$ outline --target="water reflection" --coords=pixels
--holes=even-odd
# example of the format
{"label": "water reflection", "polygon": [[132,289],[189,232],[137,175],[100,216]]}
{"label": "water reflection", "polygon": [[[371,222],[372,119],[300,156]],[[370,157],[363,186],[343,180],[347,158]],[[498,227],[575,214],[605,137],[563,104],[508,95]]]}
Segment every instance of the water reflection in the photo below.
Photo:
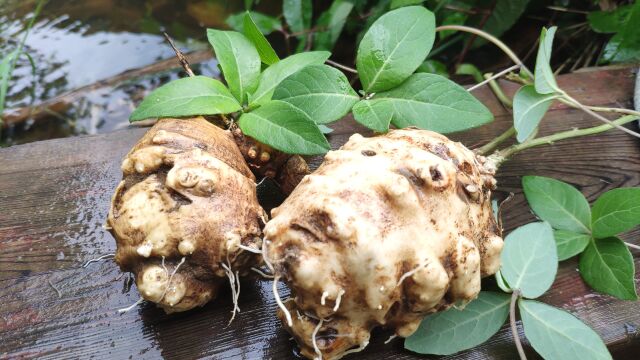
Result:
{"label": "water reflection", "polygon": [[[243,10],[243,1],[203,0],[174,1],[164,0],[76,0],[48,0],[25,43],[25,50],[34,60],[37,69],[33,72],[27,57],[20,57],[10,87],[7,105],[8,109],[36,104],[66,92],[119,74],[126,70],[142,67],[173,56],[173,52],[161,36],[161,31],[169,32],[184,52],[207,49],[204,27],[226,28],[224,21],[228,15]],[[111,131],[126,125],[128,115],[136,102],[150,90],[179,75],[177,70],[133,80],[116,88],[106,88],[89,92],[69,108],[60,113],[52,113],[44,123],[27,121],[5,131],[0,143],[8,145],[49,138]],[[15,48],[36,4],[35,0],[7,0],[0,7],[0,54],[6,54]],[[216,63],[212,61],[195,68],[205,75],[218,75]],[[262,1],[260,6],[269,9],[269,1]]]}

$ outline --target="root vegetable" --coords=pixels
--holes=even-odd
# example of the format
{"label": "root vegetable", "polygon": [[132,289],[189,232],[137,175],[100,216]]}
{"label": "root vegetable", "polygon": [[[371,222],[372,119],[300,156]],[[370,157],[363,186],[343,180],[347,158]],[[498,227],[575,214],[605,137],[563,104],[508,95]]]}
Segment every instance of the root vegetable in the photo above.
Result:
{"label": "root vegetable", "polygon": [[282,303],[279,316],[300,346],[302,354],[310,358],[338,359],[348,353],[360,350],[368,343],[371,330],[378,325],[392,328],[398,336],[406,337],[414,332],[425,315],[454,306],[463,306],[479,294],[481,277],[493,274],[499,269],[499,257],[503,241],[491,209],[490,194],[495,187],[494,167],[462,145],[434,132],[414,129],[394,130],[383,136],[365,138],[356,134],[339,150],[328,153],[318,170],[305,178],[282,205],[272,211],[273,219],[265,226],[265,262],[274,267],[275,279],[283,278],[292,291],[293,300]]}
{"label": "root vegetable", "polygon": [[255,178],[243,159],[231,133],[214,126],[202,118],[187,119],[163,119],[150,129],[128,154],[122,164],[123,178],[113,197],[107,222],[117,242],[115,260],[123,271],[133,271],[139,292],[144,299],[156,303],[167,312],[183,311],[203,305],[216,296],[219,287],[228,277],[234,288],[234,312],[237,307],[238,277],[249,272],[251,267],[260,264],[261,224],[267,216],[257,202]]}

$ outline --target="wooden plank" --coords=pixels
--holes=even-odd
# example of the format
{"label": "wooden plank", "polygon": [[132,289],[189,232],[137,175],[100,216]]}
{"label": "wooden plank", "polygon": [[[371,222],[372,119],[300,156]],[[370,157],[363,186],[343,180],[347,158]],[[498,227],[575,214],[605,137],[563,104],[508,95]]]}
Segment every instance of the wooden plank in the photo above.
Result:
{"label": "wooden plank", "polygon": [[[135,288],[127,292],[124,285],[125,279],[112,261],[97,262],[85,269],[80,266],[87,260],[114,251],[115,243],[103,227],[110,197],[121,176],[119,166],[121,158],[143,133],[145,129],[131,129],[110,134],[45,141],[0,150],[0,305],[0,358],[159,358],[184,358],[207,357],[218,359],[294,359],[294,346],[274,315],[276,308],[268,281],[243,279],[240,305],[242,311],[231,325],[227,326],[232,306],[228,289],[218,299],[199,310],[168,316],[148,303],[125,314],[117,314],[116,310],[134,303],[138,297]],[[621,186],[638,186],[640,182],[640,142],[617,130],[594,137],[569,140],[523,153],[505,164],[499,172],[499,197],[513,190],[517,196],[503,209],[507,230],[533,220],[520,189],[520,176],[531,174],[552,176],[574,184],[592,201],[605,190]],[[593,327],[607,342],[616,357],[632,358],[640,350],[640,303],[622,301],[594,293],[580,280],[574,259],[562,263],[554,287],[542,300],[571,312]],[[558,79],[561,86],[581,100],[591,105],[628,107],[633,85],[632,72],[628,69],[569,74]],[[496,115],[496,121],[490,125],[452,137],[470,146],[482,144],[510,126],[511,116],[485,87],[474,92]],[[516,355],[508,329],[504,328],[487,343],[449,359],[514,359]],[[425,359],[402,349],[401,339],[384,346],[388,332],[376,330],[372,343],[359,357],[365,359],[393,358],[400,359]],[[559,105],[545,118],[542,133],[598,123],[579,112]],[[337,125],[329,140],[334,148],[344,143],[353,132],[364,130],[348,118]],[[623,236],[628,241],[638,244],[639,230]],[[505,84],[511,94],[518,86]],[[321,158],[313,158],[310,164],[317,166]],[[484,284],[488,289],[493,285],[490,279]],[[640,257],[635,256],[636,265],[640,267]],[[531,358],[536,357],[528,347]]]}

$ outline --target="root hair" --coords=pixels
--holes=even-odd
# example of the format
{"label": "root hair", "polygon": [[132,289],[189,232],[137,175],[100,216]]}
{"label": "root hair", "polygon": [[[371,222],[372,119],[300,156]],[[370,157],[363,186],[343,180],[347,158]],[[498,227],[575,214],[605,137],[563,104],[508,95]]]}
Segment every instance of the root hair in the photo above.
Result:
{"label": "root hair", "polygon": [[384,344],[388,344],[389,343],[398,336],[395,334],[393,335],[391,335],[384,343]]}
{"label": "root hair", "polygon": [[334,312],[337,312],[340,306],[342,296],[345,294],[345,290],[341,289],[338,293],[337,297],[336,298],[335,305],[333,309]]}
{"label": "root hair", "polygon": [[224,269],[225,273],[229,279],[232,295],[233,308],[232,311],[232,316],[227,326],[231,324],[235,318],[236,313],[239,313],[240,311],[238,304],[240,289],[239,271],[233,272],[231,268],[231,265],[227,257],[227,264],[221,263],[221,265]]}
{"label": "root hair", "polygon": [[279,295],[277,287],[277,284],[280,278],[280,276],[275,276],[273,282],[272,289],[276,302],[279,307],[283,312],[285,315],[287,322],[288,327],[292,327],[293,324],[291,315],[287,308],[286,308]]}
{"label": "root hair", "polygon": [[271,272],[275,274],[275,271],[273,266],[270,260],[269,259],[267,252],[267,244],[269,241],[269,240],[265,238],[263,241],[262,246],[262,252],[263,260]]}
{"label": "root hair", "polygon": [[239,244],[237,244],[237,247],[243,250],[253,253],[258,254],[262,254],[262,251],[258,249],[253,248],[245,245]]}
{"label": "root hair", "polygon": [[263,277],[269,279],[273,279],[274,277],[274,275],[272,275],[268,274],[257,268],[253,267],[252,266],[251,270],[259,274]]}
{"label": "root hair", "polygon": [[428,265],[428,262],[419,265],[415,268],[403,274],[399,279],[397,285],[396,283],[396,287],[399,287],[405,279],[410,277],[416,273],[424,267]]}
{"label": "root hair", "polygon": [[106,254],[94,259],[89,260],[82,265],[82,268],[85,268],[92,263],[101,261],[101,260],[113,258],[115,257],[115,254],[113,253],[109,253],[111,254]]}
{"label": "root hair", "polygon": [[[166,285],[161,297],[160,298],[159,302],[161,302],[164,298],[167,292],[170,287],[172,280],[174,276],[177,272],[180,266],[185,262],[186,258],[184,257],[183,256],[181,260],[171,274],[169,274],[164,262],[165,262],[165,258],[163,255],[162,260],[162,266],[168,276],[168,280],[167,285]],[[171,303],[170,306],[174,306]]]}
{"label": "root hair", "polygon": [[329,294],[327,291],[325,291],[322,293],[321,300],[321,305],[324,306],[326,302],[326,299]]}
{"label": "root hair", "polygon": [[314,360],[322,360],[322,353],[318,347],[317,345],[316,338],[317,334],[322,326],[324,321],[325,320],[320,319],[314,330],[312,334],[312,344],[315,352],[317,356]]}
{"label": "root hair", "polygon": [[125,313],[133,309],[143,302],[144,302],[144,298],[140,297],[136,302],[128,307],[116,310],[119,312],[117,313]]}
{"label": "root hair", "polygon": [[368,346],[369,342],[368,340],[363,343],[357,348],[345,351],[341,356],[342,357],[343,357],[349,354],[361,352],[362,351]]}

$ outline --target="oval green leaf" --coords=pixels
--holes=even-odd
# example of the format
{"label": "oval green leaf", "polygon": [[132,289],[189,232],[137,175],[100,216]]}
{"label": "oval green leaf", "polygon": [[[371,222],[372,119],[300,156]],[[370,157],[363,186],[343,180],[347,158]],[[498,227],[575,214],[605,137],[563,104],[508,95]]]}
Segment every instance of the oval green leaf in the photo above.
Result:
{"label": "oval green leaf", "polygon": [[308,66],[315,65],[322,65],[328,58],[331,53],[324,51],[313,51],[293,55],[281,60],[267,68],[260,76],[258,87],[255,92],[249,96],[249,101],[250,105],[257,105],[265,103],[271,100],[274,90],[278,84],[291,75]]}
{"label": "oval green leaf", "polygon": [[564,230],[554,230],[554,236],[556,243],[558,258],[559,262],[570,258],[583,252],[589,243],[591,236],[587,234],[577,233]]}
{"label": "oval green leaf", "polygon": [[330,148],[329,144],[317,125],[303,112],[291,104],[281,101],[274,100],[267,103],[254,111],[243,113],[238,122],[239,126],[245,134],[257,140],[285,153],[307,155],[322,154],[327,152]]}
{"label": "oval green leaf", "polygon": [[292,33],[302,33],[305,29],[309,29],[311,27],[312,9],[312,4],[311,0],[283,0],[283,15]]}
{"label": "oval green leaf", "polygon": [[231,92],[239,102],[245,103],[248,92],[253,92],[257,86],[258,77],[260,76],[261,66],[260,56],[253,44],[243,34],[233,31],[223,31],[211,29],[207,29],[207,33],[208,39],[214,49],[216,57],[220,65],[226,82]]}
{"label": "oval green leaf", "polygon": [[373,99],[362,101],[355,105],[359,108],[354,110],[354,116],[358,122],[364,124],[379,123],[374,119],[389,119],[398,128],[413,126],[443,133],[447,133],[469,129],[485,124],[493,120],[493,115],[486,107],[459,85],[439,75],[424,73],[417,73],[412,75],[403,83],[394,89],[376,94]]}
{"label": "oval green leaf", "polygon": [[501,293],[481,291],[478,298],[468,304],[462,311],[454,308],[425,317],[416,332],[405,340],[405,348],[412,351],[422,354],[450,355],[473,347],[485,342],[499,330],[505,321],[509,313],[510,296]]}
{"label": "oval green leaf", "polygon": [[579,267],[582,278],[595,290],[611,295],[624,300],[637,300],[637,293],[635,287],[635,270],[633,258],[629,250],[622,240],[616,237],[611,237],[603,239],[592,240],[580,257]]}
{"label": "oval green leaf", "polygon": [[544,222],[526,224],[514,230],[505,239],[504,246],[501,256],[502,265],[500,270],[504,278],[512,289],[519,289],[524,297],[531,298],[537,298],[546,292],[551,286],[556,276],[558,261],[552,228],[548,223]]}
{"label": "oval green leaf", "polygon": [[304,112],[317,124],[326,124],[341,118],[348,113],[359,98],[357,94],[351,87],[346,77],[341,71],[326,65],[313,65],[305,68],[288,77],[277,86],[273,95],[273,99],[288,102]]}
{"label": "oval green leaf", "polygon": [[543,28],[541,32],[534,74],[535,79],[534,83],[536,92],[540,94],[547,94],[559,92],[559,89],[552,70],[551,69],[550,62],[552,51],[552,47],[554,35],[557,28],[555,27],[548,28],[550,29]]}
{"label": "oval green leaf", "polygon": [[400,84],[406,79],[422,64],[432,47],[435,36],[435,16],[422,6],[409,6],[390,11],[376,20],[366,33],[360,43],[357,53],[356,66],[365,91],[370,93],[388,90]]}
{"label": "oval green leaf", "polygon": [[380,99],[375,101],[367,100],[363,100],[358,102],[353,106],[352,111],[355,120],[364,126],[376,132],[383,133],[389,131],[389,126],[394,114],[392,105],[388,103],[388,99]]}
{"label": "oval green leaf", "polygon": [[130,121],[133,122],[149,118],[178,117],[201,115],[226,114],[236,112],[242,108],[240,104],[221,82],[205,76],[195,76],[171,81],[150,93],[130,116]]}
{"label": "oval green leaf", "polygon": [[330,8],[323,13],[319,18],[316,27],[327,29],[323,31],[319,31],[314,34],[314,49],[319,50],[332,50],[344,26],[348,16],[351,12],[354,6],[353,2],[346,0],[334,0]]}
{"label": "oval green leaf", "polygon": [[514,126],[517,132],[517,138],[518,142],[522,142],[530,136],[538,126],[554,99],[560,97],[555,94],[541,94],[537,93],[533,85],[525,85],[518,90],[514,96],[513,105]]}
{"label": "oval green leaf", "polygon": [[499,269],[494,276],[497,284],[499,288],[503,291],[507,293],[512,293],[513,291],[508,284],[504,278],[500,270]]}
{"label": "oval green leaf", "polygon": [[251,18],[253,23],[258,31],[263,35],[267,35],[271,33],[282,29],[282,25],[279,19],[259,12],[251,11],[246,11],[244,12],[240,12],[229,16],[225,22],[234,30],[243,33],[248,37],[245,28],[244,20],[247,15]]}
{"label": "oval green leaf", "polygon": [[537,216],[543,220],[549,222],[553,228],[565,230],[579,233],[590,234],[590,229],[591,215],[589,205],[585,197],[577,189],[570,185],[560,181],[551,178],[536,176],[525,176],[522,180],[523,188],[526,198],[530,206]]}
{"label": "oval green leaf", "polygon": [[637,63],[640,59],[640,31],[638,31],[638,25],[640,22],[640,2],[636,1],[633,4],[628,14],[620,25],[620,30],[609,41],[605,47],[602,54],[602,60],[617,63],[624,62],[633,63]]}
{"label": "oval green leaf", "polygon": [[605,193],[598,198],[593,205],[592,212],[592,222],[593,236],[596,238],[602,238],[616,235],[626,231],[640,224],[640,188],[618,188]]}
{"label": "oval green leaf", "polygon": [[599,335],[571,314],[540,302],[524,299],[519,301],[519,307],[525,335],[535,350],[545,359],[582,360],[607,360],[612,358]]}
{"label": "oval green leaf", "polygon": [[251,14],[248,12],[244,15],[243,22],[243,31],[249,40],[254,44],[262,62],[268,65],[271,65],[279,61],[279,58],[274,50],[257,25],[254,21]]}

